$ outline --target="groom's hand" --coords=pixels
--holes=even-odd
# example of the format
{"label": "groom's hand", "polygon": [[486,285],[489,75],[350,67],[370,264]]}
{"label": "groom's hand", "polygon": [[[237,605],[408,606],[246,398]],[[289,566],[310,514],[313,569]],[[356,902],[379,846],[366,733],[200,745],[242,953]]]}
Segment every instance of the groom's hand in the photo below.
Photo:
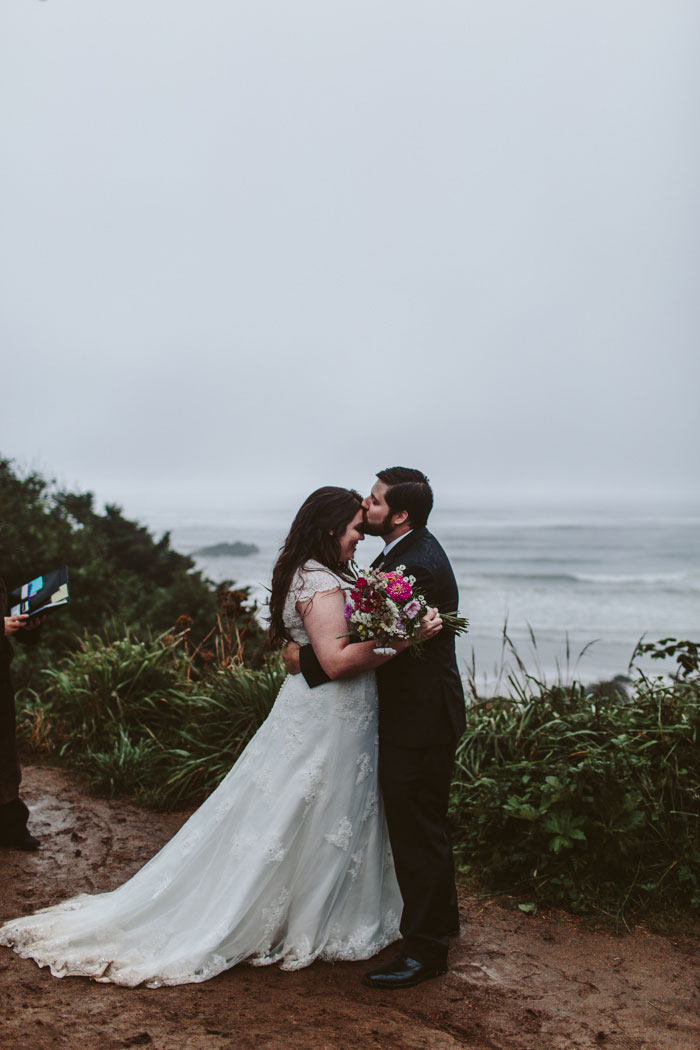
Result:
{"label": "groom's hand", "polygon": [[420,637],[422,641],[427,641],[436,636],[442,628],[443,624],[437,608],[430,608],[426,614],[421,620]]}
{"label": "groom's hand", "polygon": [[283,659],[287,672],[292,675],[300,673],[301,668],[299,655],[300,647],[296,642],[288,642],[282,652]]}

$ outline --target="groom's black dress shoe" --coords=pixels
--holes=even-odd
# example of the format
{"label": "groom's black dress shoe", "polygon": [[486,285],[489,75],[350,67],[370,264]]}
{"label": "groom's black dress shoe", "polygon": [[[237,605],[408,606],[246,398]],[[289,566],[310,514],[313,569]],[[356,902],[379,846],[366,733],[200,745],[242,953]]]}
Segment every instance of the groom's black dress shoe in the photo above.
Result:
{"label": "groom's black dress shoe", "polygon": [[400,955],[386,966],[367,972],[363,978],[363,982],[366,986],[382,989],[410,988],[428,979],[443,975],[447,972],[446,962],[428,964],[406,955]]}

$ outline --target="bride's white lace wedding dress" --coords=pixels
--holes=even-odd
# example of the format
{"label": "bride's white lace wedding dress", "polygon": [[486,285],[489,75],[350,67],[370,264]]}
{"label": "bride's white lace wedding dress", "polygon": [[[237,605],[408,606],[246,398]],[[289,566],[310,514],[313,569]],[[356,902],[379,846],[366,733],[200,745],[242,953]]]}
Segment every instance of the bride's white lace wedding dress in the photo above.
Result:
{"label": "bride's white lace wedding dress", "polygon": [[[203,981],[244,960],[259,966],[279,962],[283,969],[301,968],[316,960],[356,960],[368,958],[398,937],[401,900],[391,857],[378,784],[377,692],[373,671],[350,679],[332,682],[310,690],[301,675],[287,678],[267,719],[224,780],[167,845],[132,878],[113,892],[85,895],[10,922],[0,929],[0,943],[50,969],[55,976],[82,975],[117,984],[158,986]],[[338,586],[340,580],[317,562],[307,562],[295,577],[283,614],[292,638],[303,644],[308,640],[294,603]]]}

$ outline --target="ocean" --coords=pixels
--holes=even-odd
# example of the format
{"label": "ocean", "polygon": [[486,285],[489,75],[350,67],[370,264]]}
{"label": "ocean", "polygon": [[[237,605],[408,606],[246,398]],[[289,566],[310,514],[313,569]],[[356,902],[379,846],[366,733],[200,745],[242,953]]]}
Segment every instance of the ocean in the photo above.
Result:
{"label": "ocean", "polygon": [[[626,673],[636,642],[643,636],[648,641],[669,637],[700,639],[700,506],[526,506],[514,504],[462,508],[436,507],[428,524],[450,556],[460,588],[460,612],[470,619],[470,632],[457,641],[458,657],[464,675],[475,679],[480,695],[488,695],[516,664],[509,645],[504,645],[504,628],[530,674],[548,682],[576,679],[588,683]],[[240,557],[195,557],[197,567],[217,583],[227,578],[250,591],[263,604],[276,557],[296,508],[270,510],[179,507],[146,515],[147,524],[156,532],[170,530],[173,547],[187,554],[220,542],[255,543],[259,553]],[[367,565],[381,549],[381,541],[369,536],[358,549],[358,564]],[[647,659],[639,664],[646,672],[660,673],[662,666]]]}

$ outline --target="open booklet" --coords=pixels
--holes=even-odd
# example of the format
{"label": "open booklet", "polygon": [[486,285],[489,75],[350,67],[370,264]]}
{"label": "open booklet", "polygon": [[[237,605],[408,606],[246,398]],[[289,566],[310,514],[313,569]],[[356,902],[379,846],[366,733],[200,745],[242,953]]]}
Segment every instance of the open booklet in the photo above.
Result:
{"label": "open booklet", "polygon": [[65,565],[36,578],[9,593],[10,615],[15,616],[25,614],[31,617],[39,613],[67,604],[69,600],[68,569]]}

